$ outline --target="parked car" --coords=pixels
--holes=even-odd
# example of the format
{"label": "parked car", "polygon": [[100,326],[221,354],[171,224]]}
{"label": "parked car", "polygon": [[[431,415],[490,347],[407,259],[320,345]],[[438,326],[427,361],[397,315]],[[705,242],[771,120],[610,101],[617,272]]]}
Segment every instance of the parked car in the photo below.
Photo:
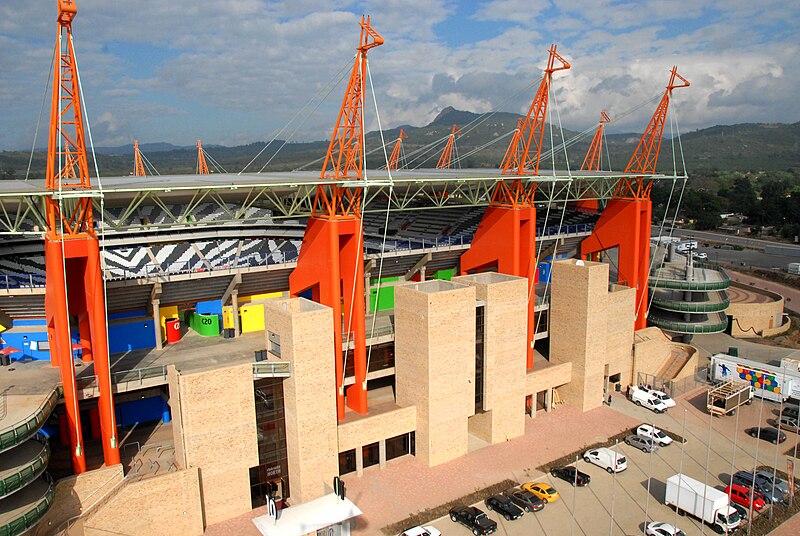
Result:
{"label": "parked car", "polygon": [[748,520],[748,509],[742,506],[732,502],[731,501],[730,506],[736,510],[739,516],[742,521],[742,525],[740,527],[746,524]]}
{"label": "parked car", "polygon": [[772,442],[773,444],[785,442],[786,438],[786,434],[773,427],[753,427],[745,430],[746,433],[752,437],[761,439]]}
{"label": "parked car", "polygon": [[605,447],[601,447],[596,449],[592,449],[585,452],[583,456],[584,461],[594,464],[605,469],[608,473],[621,472],[627,468],[627,461],[625,456]]}
{"label": "parked car", "polygon": [[683,531],[673,525],[662,522],[649,522],[646,527],[645,534],[648,536],[686,536]]}
{"label": "parked car", "polygon": [[468,528],[475,535],[485,535],[494,533],[497,529],[497,523],[491,519],[481,510],[476,507],[457,505],[450,509],[449,513],[451,521],[460,523]]}
{"label": "parked car", "polygon": [[694,252],[693,254],[694,258],[698,259],[703,260],[707,259],[708,257],[707,253],[703,252]]}
{"label": "parked car", "polygon": [[800,407],[795,405],[790,404],[786,404],[783,409],[782,413],[783,415],[796,418],[800,418]]}
{"label": "parked car", "polygon": [[566,466],[565,467],[555,468],[551,470],[551,475],[566,481],[575,486],[581,487],[589,484],[591,480],[589,475],[576,469],[574,466]]}
{"label": "parked car", "polygon": [[636,433],[638,436],[651,439],[660,446],[665,446],[670,445],[673,441],[673,439],[661,430],[649,424],[643,424],[636,428]]}
{"label": "parked car", "polygon": [[559,496],[558,492],[553,487],[546,483],[534,482],[530,482],[523,485],[522,489],[529,491],[539,498],[549,503],[551,503],[557,500]]}
{"label": "parked car", "polygon": [[758,482],[762,482],[771,488],[774,487],[779,490],[785,495],[789,494],[789,483],[779,478],[769,471],[763,470],[756,471],[756,478]]}
{"label": "parked car", "polygon": [[760,476],[756,473],[755,479],[753,471],[738,471],[733,476],[732,483],[741,485],[747,488],[752,488],[759,493],[766,502],[771,503],[779,503],[784,501],[786,495],[777,485],[773,488],[772,482],[758,477]]}
{"label": "parked car", "polygon": [[508,496],[501,494],[490,496],[485,501],[486,508],[491,511],[495,510],[498,514],[503,516],[507,521],[515,520],[521,517],[524,513]]}
{"label": "parked car", "polygon": [[785,413],[780,416],[779,423],[779,427],[787,429],[795,433],[800,433],[800,419],[796,416],[792,416]]}
{"label": "parked car", "polygon": [[725,492],[730,497],[730,501],[746,508],[751,508],[751,494],[752,496],[752,508],[756,511],[760,511],[764,508],[766,504],[761,494],[743,486],[737,484],[733,484],[725,488]]}
{"label": "parked car", "polygon": [[659,446],[655,444],[652,439],[646,438],[631,434],[625,438],[624,442],[628,445],[641,450],[646,453],[650,452],[654,452],[658,450]]}
{"label": "parked car", "polygon": [[542,510],[545,506],[546,502],[527,490],[523,489],[516,489],[505,492],[517,506],[528,512],[534,512]]}
{"label": "parked car", "polygon": [[441,532],[437,529],[433,527],[429,526],[418,526],[407,530],[403,532],[400,536],[441,536]]}
{"label": "parked car", "polygon": [[643,385],[637,386],[629,386],[628,392],[628,396],[636,405],[645,407],[657,413],[664,413],[670,407],[675,405],[674,401],[668,397],[665,393],[653,390]]}

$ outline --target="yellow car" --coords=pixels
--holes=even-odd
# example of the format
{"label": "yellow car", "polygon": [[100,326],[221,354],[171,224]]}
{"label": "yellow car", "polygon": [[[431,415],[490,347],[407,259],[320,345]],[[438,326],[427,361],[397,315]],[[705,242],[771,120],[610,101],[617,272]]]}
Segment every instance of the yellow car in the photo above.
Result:
{"label": "yellow car", "polygon": [[557,500],[559,496],[558,492],[550,485],[546,483],[536,482],[530,482],[523,485],[522,489],[529,491],[539,498],[550,503],[551,503]]}

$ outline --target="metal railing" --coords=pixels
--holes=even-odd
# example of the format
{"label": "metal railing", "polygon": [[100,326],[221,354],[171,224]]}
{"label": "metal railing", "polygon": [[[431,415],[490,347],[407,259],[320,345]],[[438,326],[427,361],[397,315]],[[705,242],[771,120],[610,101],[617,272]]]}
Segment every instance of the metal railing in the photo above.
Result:
{"label": "metal railing", "polygon": [[50,448],[47,439],[41,434],[37,434],[33,438],[42,444],[41,451],[30,461],[20,468],[15,472],[0,479],[0,498],[7,496],[23,488],[42,474],[46,468],[50,458]]}
{"label": "metal railing", "polygon": [[0,285],[3,285],[6,290],[14,290],[30,288],[31,289],[45,287],[45,274],[5,274],[0,277]]}
{"label": "metal railing", "polygon": [[0,536],[17,536],[23,534],[40,521],[52,504],[55,493],[55,484],[49,474],[45,473],[45,477],[48,483],[48,489],[44,496],[34,505],[30,507],[20,514],[17,518],[13,519],[4,525],[0,525]]}
{"label": "metal railing", "polygon": [[690,321],[686,322],[668,320],[651,313],[648,317],[648,321],[654,325],[660,328],[677,333],[690,334],[701,334],[718,333],[724,331],[727,326],[727,319],[725,315],[717,313],[717,321],[712,323],[711,318],[707,321],[702,321],[694,322]]}
{"label": "metal railing", "polygon": [[291,364],[287,361],[260,361],[252,364],[253,374],[254,378],[289,377],[291,376]]}
{"label": "metal railing", "polygon": [[115,479],[118,475],[123,474],[122,478],[117,482],[106,492],[93,503],[89,506],[82,510],[80,514],[74,516],[62,522],[56,530],[50,534],[68,535],[70,527],[81,518],[85,517],[95,509],[99,505],[106,503],[117,494],[122,487],[129,481],[124,475],[124,471],[121,469],[116,472],[107,480],[83,499],[84,504],[94,495],[104,488],[110,482]]}
{"label": "metal railing", "polygon": [[641,372],[637,372],[637,383],[640,385],[647,385],[654,389],[663,391],[672,398],[678,397],[692,390],[700,385],[704,385],[706,382],[708,368],[697,368],[693,375],[676,380],[658,377],[654,375]]}
{"label": "metal railing", "polygon": [[[148,379],[157,378],[165,382],[167,378],[167,365],[157,365],[153,366],[111,373],[111,381],[112,385],[117,385],[129,383],[137,383],[142,386],[144,380]],[[76,382],[78,389],[87,389],[97,387],[97,377],[93,375],[91,376],[77,378]]]}
{"label": "metal railing", "polygon": [[6,429],[0,430],[0,453],[28,439],[38,432],[52,412],[56,405],[60,396],[59,388],[55,388],[46,399],[33,414],[20,423]]}
{"label": "metal railing", "polygon": [[695,302],[689,302],[678,300],[660,298],[657,294],[652,299],[653,305],[662,309],[675,312],[698,313],[707,313],[720,312],[726,310],[730,304],[730,299],[726,296],[723,300],[717,301]]}

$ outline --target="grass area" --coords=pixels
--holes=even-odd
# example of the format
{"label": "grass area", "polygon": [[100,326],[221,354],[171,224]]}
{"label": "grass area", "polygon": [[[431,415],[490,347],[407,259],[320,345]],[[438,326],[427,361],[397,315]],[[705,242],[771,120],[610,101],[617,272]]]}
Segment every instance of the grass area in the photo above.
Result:
{"label": "grass area", "polygon": [[[584,452],[588,450],[603,447],[613,447],[617,442],[622,443],[627,436],[632,434],[636,435],[636,427],[619,433],[611,437],[606,441],[589,444],[574,452],[557,459],[549,462],[537,467],[537,470],[548,474],[552,469],[569,465],[575,462],[577,458],[581,458]],[[681,443],[685,440],[680,436],[662,428],[661,430],[673,439],[674,443]]]}
{"label": "grass area", "polygon": [[502,492],[514,487],[518,486],[518,482],[508,479],[482,489],[476,489],[474,492],[460,498],[438,506],[418,512],[401,521],[394,523],[383,528],[382,532],[389,535],[396,535],[407,529],[425,524],[448,514],[450,509],[457,504],[470,505],[480,501],[488,497]]}

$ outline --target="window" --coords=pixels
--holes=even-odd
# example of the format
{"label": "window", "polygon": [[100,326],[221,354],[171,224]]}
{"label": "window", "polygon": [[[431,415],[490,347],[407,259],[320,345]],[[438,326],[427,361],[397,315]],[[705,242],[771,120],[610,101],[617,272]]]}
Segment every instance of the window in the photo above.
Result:
{"label": "window", "polygon": [[279,335],[269,331],[268,334],[269,348],[269,352],[273,354],[275,357],[280,358],[281,356],[281,344]]}
{"label": "window", "polygon": [[406,455],[415,455],[415,432],[409,432],[411,433],[401,435],[386,439],[386,459],[389,460],[397,458]]}
{"label": "window", "polygon": [[356,471],[356,466],[355,449],[350,449],[350,450],[339,453],[339,475],[341,476],[346,474],[351,473]]}
{"label": "window", "polygon": [[379,464],[380,460],[379,448],[379,444],[380,443],[376,442],[362,447],[363,465],[364,468]]}
{"label": "window", "polygon": [[286,431],[284,409],[283,386],[281,378],[267,378],[254,380],[254,392],[259,460],[259,466],[250,469],[251,496],[253,508],[265,504],[265,496],[279,488],[282,497],[289,497],[288,467],[286,441]]}
{"label": "window", "polygon": [[480,306],[476,308],[475,350],[475,357],[476,361],[475,374],[475,412],[479,413],[483,412],[484,389],[484,307]]}

